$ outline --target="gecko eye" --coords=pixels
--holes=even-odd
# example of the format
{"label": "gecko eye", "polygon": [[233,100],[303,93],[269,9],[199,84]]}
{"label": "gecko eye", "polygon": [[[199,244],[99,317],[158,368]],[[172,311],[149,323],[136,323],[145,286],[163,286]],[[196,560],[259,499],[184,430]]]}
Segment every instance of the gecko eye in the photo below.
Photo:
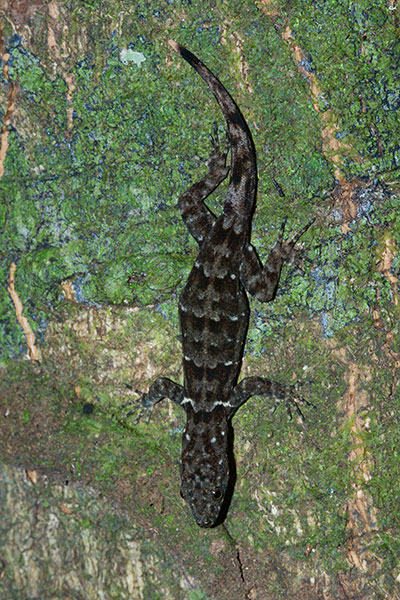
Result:
{"label": "gecko eye", "polygon": [[219,488],[215,488],[217,489],[213,490],[212,495],[215,500],[219,500],[222,496],[222,490]]}

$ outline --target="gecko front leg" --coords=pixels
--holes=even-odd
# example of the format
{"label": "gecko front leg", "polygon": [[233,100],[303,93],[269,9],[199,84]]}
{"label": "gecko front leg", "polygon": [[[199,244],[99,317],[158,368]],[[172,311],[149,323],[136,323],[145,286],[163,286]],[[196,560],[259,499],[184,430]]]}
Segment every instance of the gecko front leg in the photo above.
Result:
{"label": "gecko front leg", "polygon": [[[313,217],[300,231],[294,234],[290,240],[284,241],[283,237],[286,221],[286,217],[282,223],[277,242],[272,249],[266,262],[262,264],[253,246],[249,243],[243,248],[242,261],[240,267],[240,276],[243,284],[249,292],[262,302],[272,301],[275,295],[283,263],[290,257],[297,242],[314,221]],[[290,417],[292,406],[303,420],[303,416],[298,404],[314,406],[296,394],[297,390],[296,386],[283,386],[273,381],[260,377],[247,377],[237,384],[229,400],[230,408],[229,419],[252,395],[260,395],[274,398],[277,403],[285,403]]]}
{"label": "gecko front leg", "polygon": [[299,404],[312,407],[314,405],[297,394],[298,386],[294,385],[290,386],[280,384],[262,377],[252,376],[243,379],[236,385],[229,400],[230,410],[228,418],[232,418],[238,409],[253,395],[267,396],[273,398],[276,404],[285,403],[289,416],[291,416],[291,406],[295,409],[298,415],[304,420]]}
{"label": "gecko front leg", "polygon": [[[133,405],[135,407],[125,415],[129,416],[139,410],[137,421],[139,421],[143,412],[151,412],[155,404],[164,399],[169,399],[179,406],[184,407],[184,391],[182,386],[167,378],[161,377],[154,381],[147,392],[141,394],[141,396],[138,400],[132,401],[122,406],[121,408],[126,408]],[[142,393],[138,391],[137,393]]]}

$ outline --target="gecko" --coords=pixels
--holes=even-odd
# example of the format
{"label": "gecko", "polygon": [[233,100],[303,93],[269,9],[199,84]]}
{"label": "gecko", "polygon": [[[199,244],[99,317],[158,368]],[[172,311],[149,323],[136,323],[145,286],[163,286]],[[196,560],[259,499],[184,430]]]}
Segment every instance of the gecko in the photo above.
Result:
{"label": "gecko", "polygon": [[[194,68],[212,91],[225,118],[230,149],[230,167],[226,164],[229,148],[221,151],[214,135],[214,147],[208,163],[208,174],[179,197],[178,204],[183,221],[199,247],[199,252],[179,298],[179,315],[183,356],[183,386],[165,377],[157,378],[139,400],[142,407],[152,408],[159,401],[166,398],[183,408],[186,414],[186,425],[183,433],[180,465],[181,495],[189,505],[196,523],[203,528],[219,525],[229,501],[229,488],[234,476],[231,456],[232,432],[231,420],[236,411],[253,395],[266,396],[287,404],[289,415],[291,404],[302,417],[299,404],[311,404],[296,393],[297,386],[286,386],[259,376],[247,377],[238,382],[249,321],[249,303],[246,291],[264,303],[274,299],[283,263],[291,256],[296,243],[312,223],[314,218],[289,240],[284,241],[285,217],[276,243],[263,266],[250,240],[252,217],[254,211],[257,191],[257,171],[255,147],[248,125],[234,100],[216,76],[192,53],[174,40],[168,40],[169,46]],[[204,201],[230,173],[230,177],[226,198],[221,215],[215,217]]]}

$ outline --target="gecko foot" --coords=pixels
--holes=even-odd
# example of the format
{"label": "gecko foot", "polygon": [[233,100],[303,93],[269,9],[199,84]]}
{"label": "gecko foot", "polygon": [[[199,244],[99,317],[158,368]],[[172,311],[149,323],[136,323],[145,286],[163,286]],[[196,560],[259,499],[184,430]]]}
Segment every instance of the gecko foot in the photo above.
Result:
{"label": "gecko foot", "polygon": [[295,234],[289,242],[287,242],[290,247],[293,248],[302,235],[306,232],[315,221],[315,217],[313,217],[313,218],[309,220],[307,224],[298,232]]}
{"label": "gecko foot", "polygon": [[120,406],[120,410],[124,410],[132,405],[134,407],[124,415],[125,418],[137,413],[137,415],[134,421],[135,426],[145,415],[146,417],[146,424],[148,424],[151,418],[154,404],[148,397],[148,395],[135,388],[131,388],[128,384],[127,387],[135,393],[139,395],[139,398],[130,401]]}
{"label": "gecko foot", "polygon": [[213,131],[210,135],[212,146],[212,152],[208,161],[207,160],[207,165],[210,171],[220,172],[222,178],[222,173],[224,173],[224,179],[229,171],[229,166],[226,166],[226,160],[230,147],[228,142],[224,150],[222,151],[218,133],[218,127],[216,122],[214,120]]}
{"label": "gecko foot", "polygon": [[289,387],[285,389],[285,394],[281,397],[275,397],[275,403],[271,411],[272,415],[280,405],[284,403],[290,420],[292,420],[292,409],[294,409],[304,425],[305,421],[305,418],[300,406],[304,406],[314,408],[316,408],[314,404],[305,399],[303,396],[299,395],[299,388],[304,384],[298,383]]}
{"label": "gecko foot", "polygon": [[284,240],[284,236],[285,228],[287,220],[287,216],[285,216],[282,221],[278,237],[274,247],[272,253],[279,256],[281,260],[286,261],[292,258],[294,252],[296,252],[295,246],[297,242],[300,238],[309,228],[315,220],[315,217],[311,219],[302,229],[294,234],[291,239]]}

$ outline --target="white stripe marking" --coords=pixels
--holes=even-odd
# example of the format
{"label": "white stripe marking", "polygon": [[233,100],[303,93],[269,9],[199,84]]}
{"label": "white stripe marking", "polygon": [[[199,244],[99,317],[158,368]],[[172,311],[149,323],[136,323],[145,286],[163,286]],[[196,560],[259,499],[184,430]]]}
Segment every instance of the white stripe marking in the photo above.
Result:
{"label": "white stripe marking", "polygon": [[194,406],[194,402],[191,398],[185,397],[184,397],[183,401],[181,403],[182,405],[188,403],[189,403],[193,406],[192,407]]}

